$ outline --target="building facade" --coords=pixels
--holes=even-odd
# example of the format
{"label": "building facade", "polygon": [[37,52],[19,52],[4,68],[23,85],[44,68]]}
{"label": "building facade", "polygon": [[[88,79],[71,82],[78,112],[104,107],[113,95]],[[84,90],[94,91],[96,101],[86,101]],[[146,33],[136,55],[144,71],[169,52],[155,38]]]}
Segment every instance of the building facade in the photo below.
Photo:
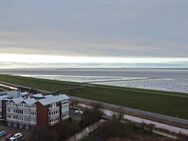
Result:
{"label": "building facade", "polygon": [[39,94],[33,95],[25,93],[21,93],[18,95],[9,97],[9,95],[8,94],[4,95],[0,95],[0,118],[5,121],[6,121],[8,126],[11,126],[17,128],[24,129],[22,128],[29,129],[30,129],[37,126],[38,127],[43,127],[52,126],[64,120],[69,119],[69,97],[63,94],[55,96],[53,95],[49,95],[43,96],[45,95]]}

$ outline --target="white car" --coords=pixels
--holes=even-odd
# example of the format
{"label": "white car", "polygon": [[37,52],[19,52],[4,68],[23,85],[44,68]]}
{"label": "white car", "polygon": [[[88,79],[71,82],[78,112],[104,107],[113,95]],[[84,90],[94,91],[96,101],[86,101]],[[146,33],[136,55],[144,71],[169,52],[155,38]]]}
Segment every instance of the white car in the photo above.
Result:
{"label": "white car", "polygon": [[24,136],[20,133],[17,133],[15,134],[11,137],[9,141],[17,141],[23,137]]}
{"label": "white car", "polygon": [[81,116],[84,112],[84,111],[77,109],[79,110],[75,110],[74,113],[77,114],[81,114]]}

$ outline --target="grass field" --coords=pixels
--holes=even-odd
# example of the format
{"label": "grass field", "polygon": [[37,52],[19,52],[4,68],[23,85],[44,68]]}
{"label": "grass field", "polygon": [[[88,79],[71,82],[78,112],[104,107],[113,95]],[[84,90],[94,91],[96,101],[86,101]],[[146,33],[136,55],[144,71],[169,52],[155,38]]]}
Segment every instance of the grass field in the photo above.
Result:
{"label": "grass field", "polygon": [[[109,120],[111,121],[107,121],[100,126],[100,127],[90,134],[85,138],[81,141],[167,141],[165,137],[162,137],[152,133],[151,130],[146,130],[144,129],[139,125],[134,124],[130,123],[122,123],[116,120]],[[169,139],[168,141],[170,141]]]}
{"label": "grass field", "polygon": [[[94,85],[86,85],[83,89],[79,90],[70,91],[69,95],[90,99],[105,102],[128,107],[157,113],[188,119],[188,112],[187,108],[188,100],[188,96],[187,94],[171,92],[157,91],[151,90],[147,90],[131,88],[115,87],[110,86]],[[16,76],[4,75],[0,75],[0,80],[3,81],[18,84],[41,89],[52,91],[54,91],[58,89],[65,89],[80,86],[81,84],[82,83],[77,83],[60,81],[43,79],[32,78]]]}

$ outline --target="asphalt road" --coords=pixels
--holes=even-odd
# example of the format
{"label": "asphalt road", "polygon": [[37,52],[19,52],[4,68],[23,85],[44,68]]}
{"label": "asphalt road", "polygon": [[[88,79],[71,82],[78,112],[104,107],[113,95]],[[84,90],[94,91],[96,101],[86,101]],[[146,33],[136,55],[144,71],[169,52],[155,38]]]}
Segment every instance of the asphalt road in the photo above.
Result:
{"label": "asphalt road", "polygon": [[[118,112],[123,112],[130,115],[144,118],[155,121],[168,124],[173,125],[180,127],[182,127],[188,129],[188,120],[174,117],[160,114],[149,112],[141,110],[130,108],[122,106],[114,105],[115,104],[110,104],[102,102],[92,100],[76,97],[70,96],[71,100],[75,100],[81,102],[81,103],[92,104],[90,103],[98,104],[102,105],[104,108],[110,110]],[[0,81],[0,85],[2,83],[4,85],[15,87],[24,87],[29,89],[29,87],[13,84]],[[49,91],[37,89],[39,91],[46,93],[50,93]]]}
{"label": "asphalt road", "polygon": [[176,118],[177,117],[168,116],[160,114],[149,112],[141,110],[139,110],[135,109],[122,106],[115,105],[101,102],[96,101],[92,100],[86,99],[70,96],[71,99],[74,100],[82,102],[87,104],[92,103],[98,104],[103,106],[104,108],[105,109],[106,109],[119,112],[124,112],[124,113],[140,117],[144,117],[148,119],[156,121],[160,121],[164,123],[166,122],[170,124],[171,124],[175,123],[174,124],[181,127],[181,125],[186,128],[188,129],[188,120],[184,119]]}

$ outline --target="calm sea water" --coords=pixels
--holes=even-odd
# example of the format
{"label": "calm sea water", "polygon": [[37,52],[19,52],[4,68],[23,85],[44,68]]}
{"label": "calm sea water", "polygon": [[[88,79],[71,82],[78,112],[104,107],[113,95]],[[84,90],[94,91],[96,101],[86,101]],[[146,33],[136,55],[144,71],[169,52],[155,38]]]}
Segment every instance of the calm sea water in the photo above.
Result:
{"label": "calm sea water", "polygon": [[0,73],[6,73],[10,74],[26,76],[33,77],[50,79],[79,82],[84,82],[104,85],[108,85],[126,87],[140,88],[149,89],[163,90],[168,91],[183,92],[188,93],[188,69],[19,69],[15,70],[0,70]]}

